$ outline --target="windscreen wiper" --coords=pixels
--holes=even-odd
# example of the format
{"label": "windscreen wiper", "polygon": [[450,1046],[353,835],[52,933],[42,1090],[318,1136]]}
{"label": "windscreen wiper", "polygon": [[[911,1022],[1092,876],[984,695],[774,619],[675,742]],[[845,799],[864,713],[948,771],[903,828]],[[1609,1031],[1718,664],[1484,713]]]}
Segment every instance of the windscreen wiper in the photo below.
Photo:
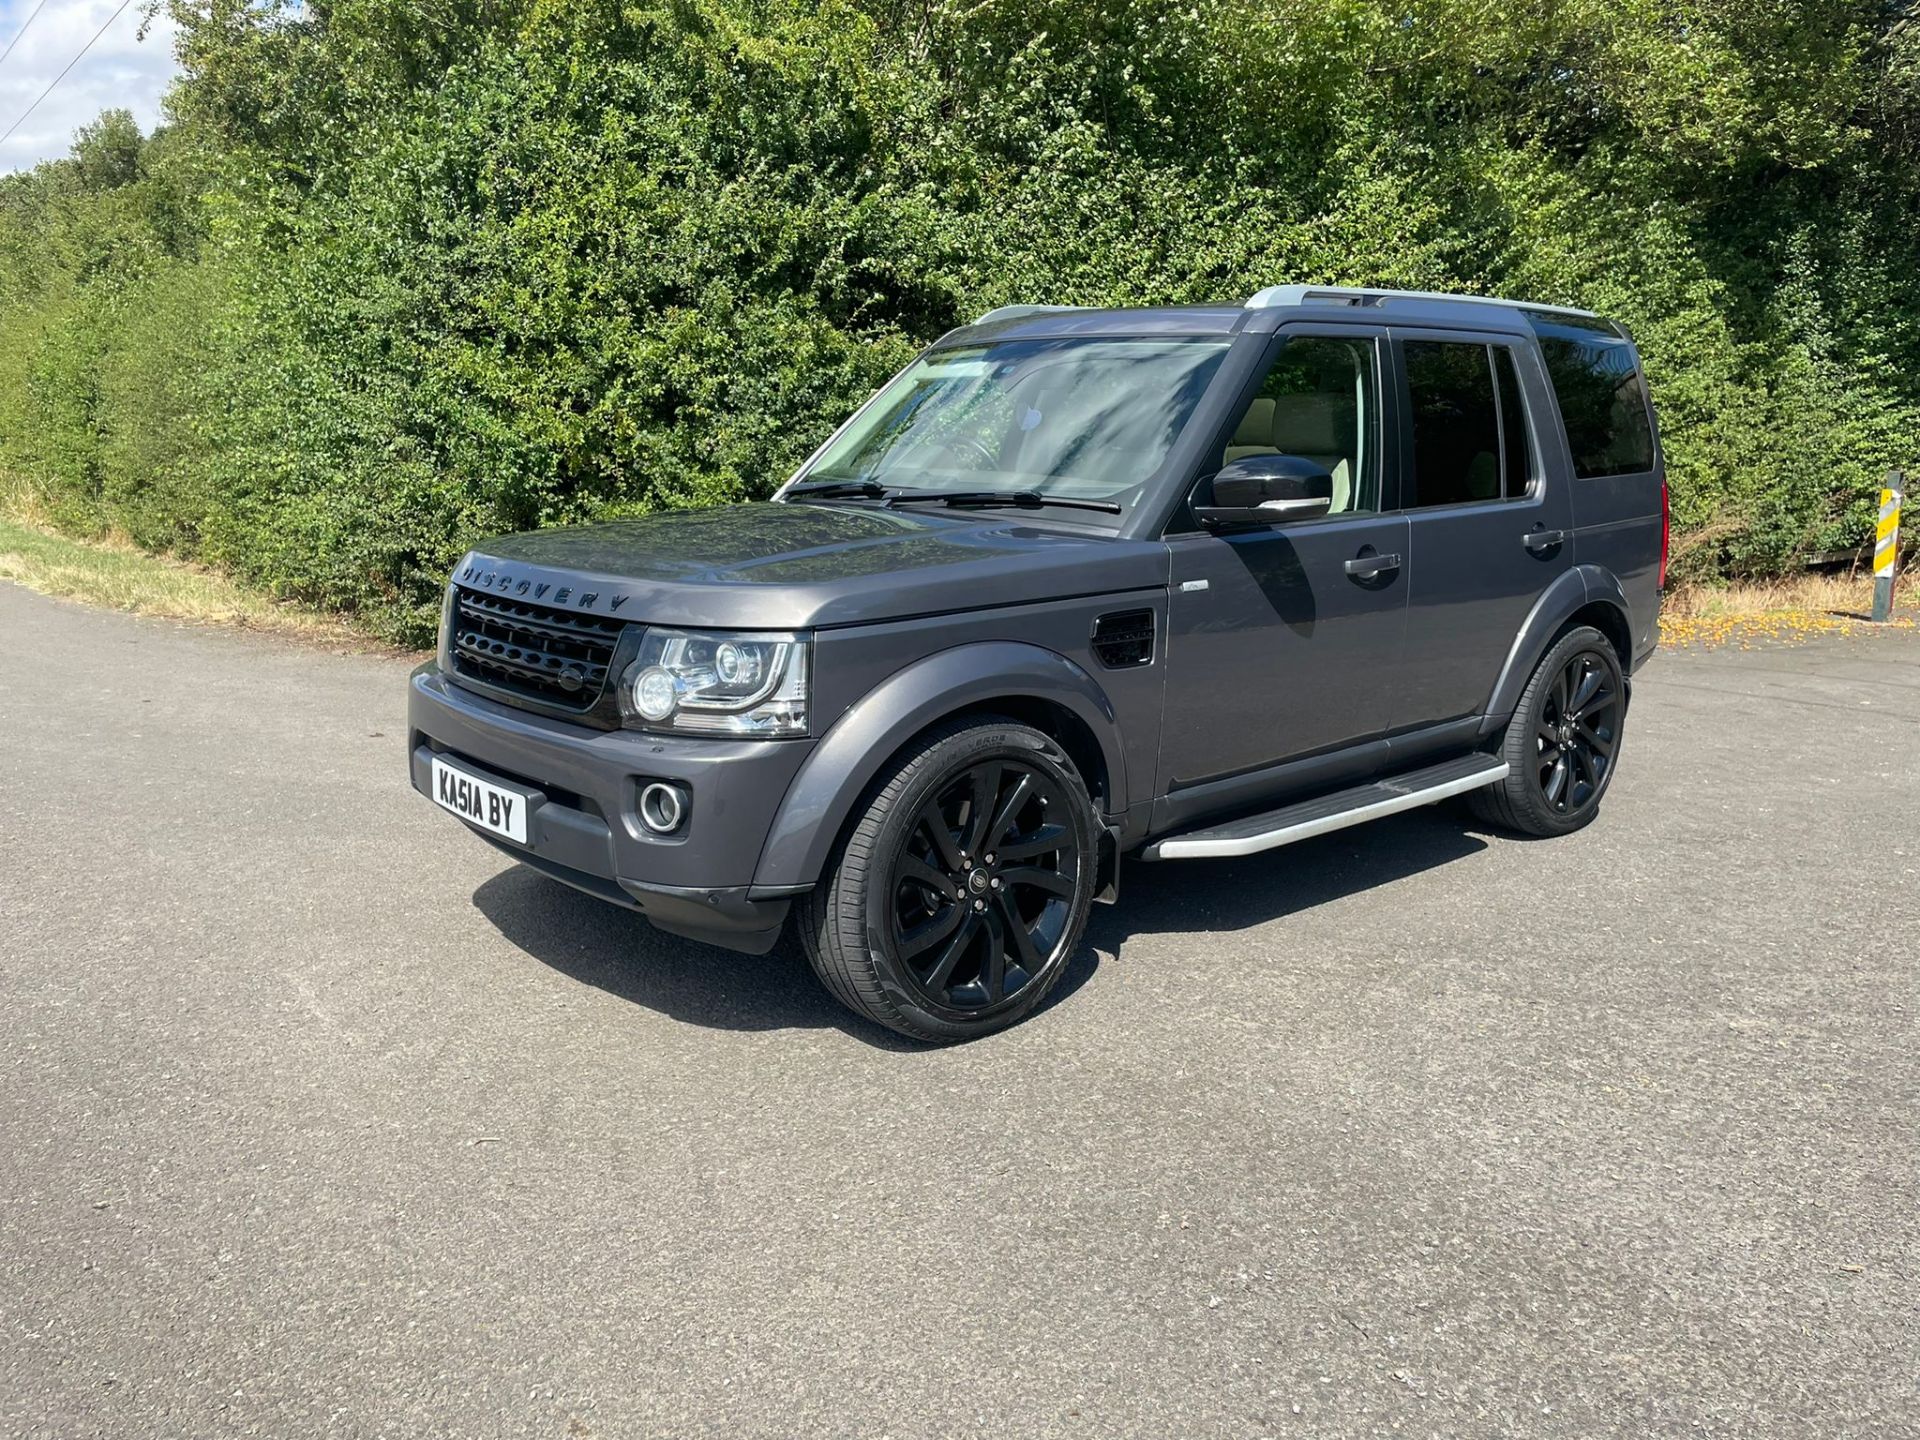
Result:
{"label": "windscreen wiper", "polygon": [[847,481],[824,481],[800,483],[789,487],[782,498],[786,499],[801,496],[826,499],[835,498],[855,498],[884,499],[891,493],[885,487],[870,479]]}
{"label": "windscreen wiper", "polygon": [[940,492],[906,490],[891,495],[886,502],[888,508],[910,503],[940,503],[952,508],[984,508],[1007,507],[1029,509],[1048,507],[1079,509],[1117,515],[1123,513],[1123,506],[1112,502],[1083,500],[1052,496],[1029,490],[1008,492],[983,490]]}

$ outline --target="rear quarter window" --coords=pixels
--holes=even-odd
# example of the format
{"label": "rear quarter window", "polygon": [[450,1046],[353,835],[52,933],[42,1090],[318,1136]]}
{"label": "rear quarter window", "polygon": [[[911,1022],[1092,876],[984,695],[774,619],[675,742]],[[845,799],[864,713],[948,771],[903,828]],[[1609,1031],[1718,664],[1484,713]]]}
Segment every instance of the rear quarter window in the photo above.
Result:
{"label": "rear quarter window", "polygon": [[1570,317],[1529,314],[1560,407],[1577,478],[1592,478],[1648,472],[1655,468],[1656,459],[1648,398],[1636,351],[1631,343],[1605,326]]}

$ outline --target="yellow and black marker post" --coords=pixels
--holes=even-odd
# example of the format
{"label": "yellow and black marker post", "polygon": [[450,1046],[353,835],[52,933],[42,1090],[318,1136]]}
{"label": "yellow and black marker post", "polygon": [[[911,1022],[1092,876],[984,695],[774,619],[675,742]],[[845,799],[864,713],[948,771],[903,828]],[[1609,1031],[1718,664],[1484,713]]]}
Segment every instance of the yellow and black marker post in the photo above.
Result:
{"label": "yellow and black marker post", "polygon": [[1874,591],[1872,618],[1877,623],[1891,620],[1901,510],[1905,476],[1897,471],[1889,474],[1887,487],[1882,489],[1874,542]]}

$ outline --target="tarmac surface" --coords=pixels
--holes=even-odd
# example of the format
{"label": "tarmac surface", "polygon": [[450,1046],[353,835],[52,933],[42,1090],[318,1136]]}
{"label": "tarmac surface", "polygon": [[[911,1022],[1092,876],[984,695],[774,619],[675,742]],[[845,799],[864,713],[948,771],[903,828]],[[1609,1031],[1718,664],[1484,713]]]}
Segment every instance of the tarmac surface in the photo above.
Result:
{"label": "tarmac surface", "polygon": [[1425,810],[1248,860],[1130,865],[1057,1000],[1014,1032],[954,1050],[913,1047],[838,1010],[791,945],[758,960],[691,945],[508,863],[407,787],[403,662],[95,612],[0,585],[0,1435],[41,1437],[412,1436],[1055,1437],[1920,1434],[1920,1109],[1920,634],[1659,657],[1639,682],[1619,777],[1598,823],[1567,841],[1527,842],[1485,833],[1455,809]]}

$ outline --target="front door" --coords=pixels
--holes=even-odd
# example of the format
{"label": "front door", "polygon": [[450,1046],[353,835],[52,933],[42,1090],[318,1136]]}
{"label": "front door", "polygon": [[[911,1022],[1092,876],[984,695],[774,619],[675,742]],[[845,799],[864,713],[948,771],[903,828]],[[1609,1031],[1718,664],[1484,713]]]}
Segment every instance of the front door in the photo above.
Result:
{"label": "front door", "polygon": [[1310,457],[1334,475],[1333,507],[1325,517],[1216,536],[1178,521],[1171,535],[1168,672],[1160,781],[1163,794],[1373,738],[1387,728],[1386,706],[1401,656],[1407,592],[1404,573],[1409,534],[1405,516],[1380,513],[1389,427],[1384,411],[1384,333],[1355,327],[1321,332],[1290,330],[1277,340],[1264,379],[1221,444],[1216,466],[1247,455],[1278,453]]}
{"label": "front door", "polygon": [[1396,332],[1406,421],[1401,504],[1412,526],[1407,587],[1409,602],[1406,655],[1394,697],[1394,729],[1406,730],[1477,714],[1484,709],[1510,651],[1541,594],[1574,563],[1570,499],[1563,476],[1547,473],[1537,418],[1554,413],[1546,405],[1546,381],[1529,351],[1504,336],[1470,340],[1443,332]]}

